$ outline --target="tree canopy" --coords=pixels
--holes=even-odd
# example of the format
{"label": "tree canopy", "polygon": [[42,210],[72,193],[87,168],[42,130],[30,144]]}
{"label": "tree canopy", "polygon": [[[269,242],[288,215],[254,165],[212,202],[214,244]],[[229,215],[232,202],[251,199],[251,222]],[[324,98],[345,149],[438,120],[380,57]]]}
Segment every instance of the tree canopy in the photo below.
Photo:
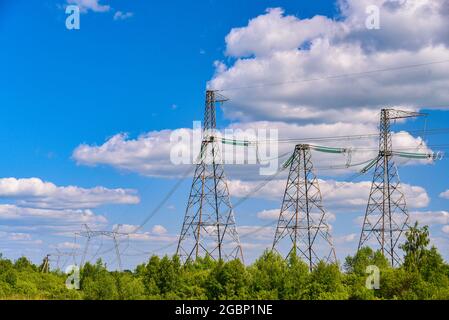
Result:
{"label": "tree canopy", "polygon": [[[374,251],[368,247],[362,248],[353,256],[348,256],[343,265],[320,263],[309,273],[308,265],[292,254],[287,260],[270,251],[266,251],[253,264],[246,266],[237,260],[227,262],[214,260],[207,257],[182,265],[178,257],[150,257],[147,263],[137,266],[134,271],[117,272],[108,271],[101,259],[94,264],[87,263],[81,270],[80,290],[68,290],[65,285],[67,276],[57,269],[44,274],[41,268],[22,257],[13,262],[0,256],[0,299],[59,299],[117,300],[162,299],[209,299],[213,300],[256,299],[306,300],[325,299],[449,299],[449,266],[443,259],[435,247],[429,247],[429,234],[427,226],[420,228],[417,224],[406,233],[406,240],[402,247],[404,254],[404,262],[400,267],[392,268],[380,251]],[[379,271],[380,286],[378,290],[371,289],[366,286],[368,266],[376,266]]]}

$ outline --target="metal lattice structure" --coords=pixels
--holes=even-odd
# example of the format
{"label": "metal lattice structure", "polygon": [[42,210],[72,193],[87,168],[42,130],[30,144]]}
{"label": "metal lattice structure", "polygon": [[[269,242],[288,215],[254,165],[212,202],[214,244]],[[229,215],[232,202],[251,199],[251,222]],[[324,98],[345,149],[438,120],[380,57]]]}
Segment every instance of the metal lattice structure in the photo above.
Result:
{"label": "metal lattice structure", "polygon": [[337,261],[329,226],[327,222],[327,214],[322,203],[322,196],[317,178],[315,175],[311,155],[310,146],[301,144],[296,146],[293,155],[290,159],[290,170],[285,191],[273,245],[273,249],[288,259],[292,254],[298,256],[308,263],[310,271],[314,268],[320,260],[329,263],[333,263]]}
{"label": "metal lattice structure", "polygon": [[41,269],[41,273],[49,273],[50,271],[50,255],[47,255],[43,260],[42,266]]}
{"label": "metal lattice structure", "polygon": [[[73,265],[77,265],[76,258],[77,254],[75,250],[75,249],[71,252],[63,252],[56,248],[54,253],[51,253],[50,256],[52,258],[51,262],[54,262],[56,266],[56,270],[63,270],[67,263],[71,258]],[[60,263],[62,258],[65,258],[63,262],[64,263]]]}
{"label": "metal lattice structure", "polygon": [[[118,232],[120,225],[113,231],[103,231],[91,230],[87,224],[84,225],[85,231],[80,232],[76,234],[87,239],[84,249],[80,266],[82,267],[84,266],[91,242],[94,238],[101,237],[106,237],[112,239],[114,244],[115,252],[119,271],[122,271],[122,263],[120,250],[119,243],[119,239],[125,237],[129,237],[129,233],[124,233]],[[99,253],[97,252],[96,256]]]}
{"label": "metal lattice structure", "polygon": [[406,204],[406,200],[403,192],[401,186],[397,168],[393,159],[394,154],[392,142],[391,123],[392,120],[422,116],[425,115],[420,113],[390,109],[381,109],[380,126],[379,153],[375,163],[375,170],[363,225],[359,243],[358,250],[367,245],[377,249],[376,245],[379,247],[383,255],[388,259],[392,266],[398,265],[402,260],[399,252],[399,245],[402,235],[409,229],[409,215]]}
{"label": "metal lattice structure", "polygon": [[220,144],[216,136],[216,104],[228,100],[214,91],[207,91],[202,144],[198,163],[196,167],[183,225],[179,239],[177,254],[183,262],[192,261],[199,257],[209,256],[216,260],[226,260],[239,259],[243,262],[243,254],[238,233],[236,229],[236,224],[221,156]]}

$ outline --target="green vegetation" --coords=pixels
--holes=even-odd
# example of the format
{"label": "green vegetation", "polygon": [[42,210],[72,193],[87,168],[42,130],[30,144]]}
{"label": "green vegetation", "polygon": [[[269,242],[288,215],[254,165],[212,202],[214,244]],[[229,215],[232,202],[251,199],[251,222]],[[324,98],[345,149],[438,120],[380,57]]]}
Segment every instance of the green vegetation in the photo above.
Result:
{"label": "green vegetation", "polygon": [[[67,276],[59,272],[41,273],[39,267],[31,263],[25,258],[20,258],[14,263],[0,256],[0,299],[86,299],[90,300],[105,299],[245,299],[383,299],[449,299],[449,266],[434,247],[429,248],[429,235],[427,227],[419,228],[416,224],[407,234],[407,240],[402,247],[405,253],[404,264],[398,268],[391,268],[383,255],[368,248],[361,249],[355,256],[346,257],[342,272],[337,265],[320,264],[310,273],[307,265],[298,259],[293,257],[286,261],[276,254],[266,251],[253,265],[245,266],[239,261],[217,262],[207,257],[183,266],[177,257],[172,258],[152,256],[146,264],[139,265],[134,271],[116,272],[109,272],[100,260],[94,265],[87,263],[81,272],[81,290],[69,290],[64,286]],[[372,264],[380,269],[380,290],[369,290],[365,285],[368,275],[365,269]]]}

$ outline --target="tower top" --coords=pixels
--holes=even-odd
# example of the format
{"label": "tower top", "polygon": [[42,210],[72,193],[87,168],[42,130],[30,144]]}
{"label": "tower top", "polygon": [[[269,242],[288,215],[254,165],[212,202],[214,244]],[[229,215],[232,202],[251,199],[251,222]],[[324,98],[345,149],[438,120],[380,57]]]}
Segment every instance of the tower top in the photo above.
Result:
{"label": "tower top", "polygon": [[429,115],[425,113],[416,112],[412,111],[400,110],[389,108],[385,108],[381,110],[382,114],[385,114],[387,119],[391,120],[395,119],[399,119],[417,117],[421,117]]}
{"label": "tower top", "polygon": [[219,93],[218,94],[218,90],[207,90],[206,93],[207,97],[212,97],[211,101],[212,100],[215,102],[223,103],[224,102],[229,101],[229,98]]}

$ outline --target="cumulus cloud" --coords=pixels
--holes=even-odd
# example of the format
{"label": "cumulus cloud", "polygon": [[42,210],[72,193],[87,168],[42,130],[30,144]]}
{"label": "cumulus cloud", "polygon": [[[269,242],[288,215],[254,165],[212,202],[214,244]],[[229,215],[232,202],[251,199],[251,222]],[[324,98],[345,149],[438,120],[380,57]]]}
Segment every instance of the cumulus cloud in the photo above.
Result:
{"label": "cumulus cloud", "polygon": [[32,235],[28,233],[14,232],[8,232],[0,231],[0,240],[4,240],[8,241],[8,243],[12,244],[25,245],[29,246],[30,245],[40,245],[44,242],[43,241],[39,239],[33,239]]}
{"label": "cumulus cloud", "polygon": [[[307,139],[307,143],[314,144],[324,144],[318,138],[371,134],[366,138],[342,141],[327,141],[324,145],[350,148],[354,150],[351,156],[353,164],[376,158],[378,145],[377,138],[377,128],[375,123],[346,123],[342,122],[330,123],[304,124],[288,123],[277,121],[257,121],[255,122],[233,123],[221,131],[222,135],[230,139],[237,139],[255,141],[262,141],[258,148],[252,147],[247,148],[224,145],[222,149],[224,162],[228,165],[226,169],[229,175],[255,179],[259,174],[260,165],[235,166],[237,160],[248,159],[256,163],[257,157],[263,167],[279,155],[287,155],[292,152],[297,139]],[[173,153],[177,150],[187,154],[187,158],[193,163],[199,152],[201,137],[200,132],[196,129],[183,128],[174,130],[153,131],[133,139],[125,134],[119,134],[114,136],[101,145],[92,145],[82,144],[74,150],[73,157],[78,164],[91,166],[108,165],[119,169],[137,173],[148,176],[165,177],[183,176],[190,169],[188,165],[176,165],[171,161]],[[406,151],[423,153],[431,151],[421,138],[412,136],[406,132],[398,132],[393,135],[393,142],[394,146]],[[317,166],[346,165],[346,159],[344,155],[335,155],[313,154]],[[293,139],[291,143],[276,144],[264,142],[264,139],[274,139],[268,135],[271,130],[276,130],[279,139]],[[189,137],[179,141],[173,138],[179,136]],[[427,163],[428,161],[418,160],[410,163]],[[338,170],[333,173],[346,174],[344,170]],[[400,164],[405,160],[396,159]],[[311,136],[318,140],[310,140]],[[280,162],[287,159],[280,158]],[[356,153],[355,148],[360,148]]]}
{"label": "cumulus cloud", "polygon": [[110,10],[112,8],[108,5],[100,4],[101,0],[67,0],[67,3],[73,5],[77,5],[80,9],[81,12],[86,12],[90,11],[97,12],[106,12]]}
{"label": "cumulus cloud", "polygon": [[64,243],[59,243],[54,247],[57,249],[69,249],[73,250],[80,249],[81,247],[81,245],[73,242],[62,242]]}
{"label": "cumulus cloud", "polygon": [[259,240],[272,241],[275,233],[275,226],[272,227],[268,226],[251,226],[245,225],[247,226],[240,226],[237,228],[239,234],[241,238],[249,238],[253,240]]}
{"label": "cumulus cloud", "polygon": [[[323,180],[319,179],[320,188],[323,196],[323,202],[326,207],[331,207],[334,209],[349,209],[358,210],[366,206],[371,186],[371,181],[349,182],[330,180]],[[233,180],[229,181],[229,187],[231,195],[238,197],[244,197],[250,194],[253,198],[260,198],[278,201],[281,201],[285,189],[286,181],[279,179],[275,179],[266,184],[264,187],[258,190],[259,182],[255,181],[249,181]],[[412,186],[408,184],[402,184],[402,189],[406,197],[408,206],[412,208],[421,208],[425,207],[429,204],[430,199],[425,189],[419,186]],[[274,215],[274,210],[263,211],[259,214],[264,218]]]}
{"label": "cumulus cloud", "polygon": [[268,210],[263,210],[257,213],[257,217],[260,219],[267,220],[275,220],[279,218],[280,210],[281,209],[272,209]]}
{"label": "cumulus cloud", "polygon": [[[448,0],[409,0],[404,3],[393,0],[340,0],[338,4],[342,17],[337,20],[321,16],[303,19],[287,14],[280,8],[269,9],[263,14],[250,20],[246,26],[232,29],[226,37],[226,54],[234,58],[215,62],[216,73],[208,86],[212,88],[246,87],[246,90],[230,90],[223,92],[232,99],[222,107],[226,117],[237,122],[231,124],[228,128],[278,128],[280,137],[301,139],[310,137],[376,133],[380,108],[388,106],[411,110],[430,105],[444,105],[449,99],[449,78],[441,64],[384,72],[354,75],[361,72],[446,60],[449,55],[447,31]],[[119,133],[100,145],[81,144],[72,154],[78,164],[94,166],[105,165],[149,176],[167,177],[178,176],[185,172],[184,166],[175,166],[169,161],[172,148],[170,135],[186,132],[191,135],[191,129],[151,131],[134,139]],[[420,137],[413,137],[405,132],[394,134],[394,146],[412,152],[430,152]],[[367,147],[373,150],[354,154],[353,161],[366,160],[375,156],[377,144],[374,137],[370,142],[364,141],[338,143],[350,147]],[[368,30],[365,25],[366,9],[368,5],[377,5],[381,10],[381,30]],[[288,85],[256,87],[267,82],[273,83],[292,82]],[[245,169],[229,168],[239,174],[255,172]],[[281,153],[293,149],[293,145],[282,145]],[[353,76],[341,78],[331,76],[344,74]],[[336,160],[328,156],[328,164]],[[418,161],[407,161],[413,165]],[[181,146],[185,149],[191,146]]]}
{"label": "cumulus cloud", "polygon": [[167,233],[167,229],[161,225],[156,225],[152,228],[152,232],[157,235],[162,235]]}
{"label": "cumulus cloud", "polygon": [[31,240],[32,238],[31,234],[25,233],[9,232],[11,233],[5,232],[0,232],[0,238],[4,238],[11,241],[22,241]]}
{"label": "cumulus cloud", "polygon": [[[446,61],[449,54],[448,43],[447,1],[431,0],[411,0],[393,10],[392,0],[348,0],[339,2],[342,18],[338,20],[317,16],[310,19],[302,19],[286,14],[279,8],[273,9],[251,20],[247,26],[232,30],[226,38],[226,53],[236,58],[228,64],[222,62],[218,64],[219,68],[209,85],[213,89],[231,89],[224,92],[232,101],[223,107],[227,118],[246,121],[259,119],[288,121],[351,122],[377,122],[376,114],[380,108],[387,106],[415,109],[425,106],[445,106],[449,97],[446,88],[449,84],[449,77],[438,64],[401,70],[364,74],[360,73],[432,62]],[[365,25],[367,6],[375,4],[381,8],[381,30],[368,30]],[[287,85],[257,86],[268,83],[272,84],[287,83]],[[334,75],[349,75],[342,78]]]}
{"label": "cumulus cloud", "polygon": [[449,189],[446,191],[441,193],[440,196],[441,197],[447,199],[449,199]]}
{"label": "cumulus cloud", "polygon": [[59,224],[63,223],[66,224],[105,224],[108,220],[103,216],[99,215],[95,215],[93,211],[89,210],[55,209],[30,208],[7,204],[2,204],[0,207],[0,220],[18,220],[26,222],[28,224],[32,224],[39,220],[40,223]]}
{"label": "cumulus cloud", "polygon": [[[270,210],[263,210],[259,212],[256,214],[259,219],[266,220],[278,220],[280,215],[280,209],[272,209]],[[336,218],[334,214],[329,212],[326,212],[326,222],[330,222],[335,221]],[[311,217],[316,221],[318,221],[322,217],[319,213],[315,211],[314,213],[311,213]]]}
{"label": "cumulus cloud", "polygon": [[[81,145],[74,150],[73,157],[79,164],[91,166],[102,165],[109,165],[119,169],[154,176],[172,176],[180,173],[182,170],[181,166],[174,166],[170,160],[171,149],[173,145],[170,142],[170,136],[174,133],[170,130],[163,130],[156,132],[150,132],[140,136],[136,139],[131,139],[125,134],[118,134],[108,140],[103,144],[99,146],[93,146],[85,144]],[[178,129],[181,131],[189,129]],[[187,143],[186,148],[189,147]]]}
{"label": "cumulus cloud", "polygon": [[49,182],[45,182],[38,178],[21,179],[13,178],[2,178],[0,181],[0,197],[5,198],[16,199],[21,206],[27,206],[39,208],[79,209],[94,208],[107,204],[137,204],[140,200],[135,190],[123,189],[110,189],[102,187],[98,187],[87,189],[74,186],[61,187]]}
{"label": "cumulus cloud", "polygon": [[[380,50],[384,51],[401,50],[414,51],[426,47],[441,45],[449,46],[449,23],[448,19],[449,13],[449,0],[406,0],[340,0],[340,8],[345,19],[343,22],[346,30],[344,34],[337,35],[345,41],[360,43],[366,51]],[[379,32],[371,32],[365,27],[366,13],[366,9],[368,5],[376,5],[380,10],[380,28]]]}
{"label": "cumulus cloud", "polygon": [[116,20],[123,20],[128,19],[132,17],[133,17],[134,13],[132,12],[127,12],[117,11],[114,15],[113,19]]}
{"label": "cumulus cloud", "polygon": [[351,243],[357,240],[359,235],[354,233],[350,233],[352,234],[349,234],[338,236],[334,238],[334,242],[337,244]]}
{"label": "cumulus cloud", "polygon": [[145,231],[141,231],[137,225],[124,224],[122,225],[114,225],[113,229],[119,231],[117,232],[128,234],[130,240],[141,241],[167,242],[172,242],[177,240],[179,238],[175,235],[169,235],[167,230],[164,226],[160,225],[156,225],[152,228],[151,232]]}
{"label": "cumulus cloud", "polygon": [[284,11],[278,7],[272,9],[268,9],[266,14],[258,18],[250,20],[247,27],[232,29],[230,33],[226,36],[227,54],[236,57],[241,57],[254,55],[261,56],[271,54],[277,51],[296,49],[300,45],[317,37],[331,33],[335,23],[327,18],[322,16],[316,16],[310,19],[301,20],[291,16],[283,17]]}
{"label": "cumulus cloud", "polygon": [[412,222],[417,221],[422,225],[426,225],[430,226],[435,225],[440,225],[449,224],[449,212],[443,210],[441,211],[424,211],[418,212],[420,211],[411,212],[410,215]]}

